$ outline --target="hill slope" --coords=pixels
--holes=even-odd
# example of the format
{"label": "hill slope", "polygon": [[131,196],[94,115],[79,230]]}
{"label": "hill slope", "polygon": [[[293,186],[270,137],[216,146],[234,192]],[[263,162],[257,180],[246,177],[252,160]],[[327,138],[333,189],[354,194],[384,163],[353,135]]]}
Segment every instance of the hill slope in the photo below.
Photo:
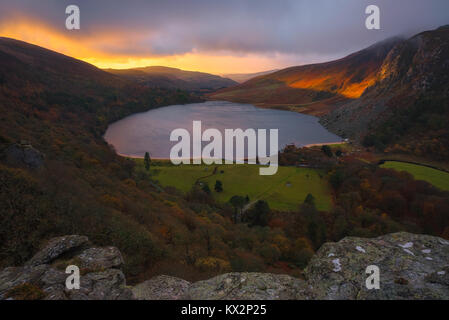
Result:
{"label": "hill slope", "polygon": [[[180,209],[164,202],[167,196],[158,194],[149,184],[146,176],[134,179],[134,162],[118,157],[101,137],[109,122],[133,113],[164,105],[186,103],[195,100],[189,94],[176,90],[150,89],[119,78],[78,60],[32,45],[12,39],[0,38],[0,221],[0,266],[20,264],[46,239],[57,235],[76,232],[88,234],[95,243],[110,243],[119,247],[130,262],[126,270],[127,275],[136,276],[160,258],[165,250],[164,246],[152,232],[163,225],[170,225],[175,230],[182,224],[176,216]],[[192,215],[191,211],[185,210],[185,216]]]}
{"label": "hill slope", "polygon": [[186,71],[174,68],[155,66],[138,68],[122,70],[110,69],[106,69],[105,71],[127,79],[132,80],[144,85],[151,87],[155,87],[175,89],[179,89],[197,92],[209,92],[224,88],[233,86],[238,84],[235,81],[215,75],[199,72]]}
{"label": "hill slope", "polygon": [[324,117],[322,121],[328,128],[337,133],[356,138],[364,138],[365,146],[374,146],[378,149],[393,152],[407,152],[440,160],[447,161],[449,154],[449,25],[432,31],[423,32],[409,39],[399,43],[390,51],[377,75],[375,84],[366,90],[360,99],[344,105]]}
{"label": "hill slope", "polygon": [[277,69],[273,70],[271,70],[253,73],[244,73],[228,74],[224,74],[222,75],[223,77],[231,79],[239,83],[243,83],[253,78],[273,73],[279,70]]}
{"label": "hill slope", "polygon": [[377,75],[387,54],[400,39],[389,39],[336,61],[288,68],[263,76],[252,79],[238,86],[221,90],[211,95],[211,98],[239,102],[250,103],[262,106],[301,106],[300,112],[312,114],[324,114],[338,102],[359,98],[365,89],[375,83]]}

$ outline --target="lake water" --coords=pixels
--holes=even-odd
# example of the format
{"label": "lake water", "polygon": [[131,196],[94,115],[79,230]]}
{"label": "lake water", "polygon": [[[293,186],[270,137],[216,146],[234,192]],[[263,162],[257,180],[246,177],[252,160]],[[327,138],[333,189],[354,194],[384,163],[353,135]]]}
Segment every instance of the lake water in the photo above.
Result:
{"label": "lake water", "polygon": [[202,121],[202,131],[212,127],[221,131],[224,139],[224,129],[279,129],[279,148],[282,149],[285,145],[295,143],[298,147],[311,144],[334,143],[342,141],[342,139],[328,131],[318,122],[318,118],[294,112],[259,108],[252,105],[218,101],[209,101],[209,102],[181,105],[168,106],[129,116],[110,125],[107,130],[104,137],[107,142],[115,147],[117,153],[132,157],[143,157],[146,151],[150,152],[151,158],[169,158],[171,148],[178,142],[170,142],[170,135],[173,129],[182,128],[187,129],[192,137],[192,121]]}

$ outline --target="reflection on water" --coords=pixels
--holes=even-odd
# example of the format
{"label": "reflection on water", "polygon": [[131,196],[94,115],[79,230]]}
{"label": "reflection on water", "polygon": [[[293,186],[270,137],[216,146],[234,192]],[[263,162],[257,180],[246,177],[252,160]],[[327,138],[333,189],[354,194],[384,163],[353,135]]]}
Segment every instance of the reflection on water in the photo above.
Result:
{"label": "reflection on water", "polygon": [[152,158],[169,158],[171,148],[177,143],[170,141],[170,133],[177,128],[185,128],[192,134],[192,121],[202,121],[202,131],[212,127],[220,130],[224,139],[224,129],[231,129],[279,129],[279,148],[283,148],[285,145],[293,143],[298,146],[312,144],[340,142],[341,138],[331,133],[319,124],[316,117],[301,114],[287,111],[257,108],[251,105],[217,101],[184,105],[174,105],[156,109],[143,113],[135,114],[111,124],[104,137],[107,142],[113,145],[119,154],[134,157],[143,157],[148,150]]}

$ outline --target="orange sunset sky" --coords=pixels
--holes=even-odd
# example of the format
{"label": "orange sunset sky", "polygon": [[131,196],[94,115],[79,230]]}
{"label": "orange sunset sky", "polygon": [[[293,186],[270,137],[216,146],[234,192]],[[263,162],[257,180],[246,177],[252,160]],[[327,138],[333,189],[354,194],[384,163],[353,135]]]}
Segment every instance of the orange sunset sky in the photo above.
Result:
{"label": "orange sunset sky", "polygon": [[[159,65],[218,74],[235,73],[250,73],[283,68],[296,65],[328,61],[339,58],[391,36],[413,34],[422,30],[435,28],[447,22],[448,0],[414,0],[347,0],[343,1],[327,0],[229,0],[225,1],[211,0],[163,0],[132,0],[128,1],[110,0],[86,1],[18,0],[12,1],[0,0],[0,36],[13,38],[41,46],[83,60],[101,68],[115,68],[119,69]],[[368,4],[378,4],[381,9],[381,30],[374,31],[365,29],[365,9]],[[70,30],[65,29],[65,8],[70,4],[78,4],[81,14],[81,30]],[[416,12],[421,12],[421,16],[416,16]]]}
{"label": "orange sunset sky", "polygon": [[90,63],[100,68],[124,69],[156,65],[173,67],[182,69],[220,74],[231,73],[248,73],[283,68],[291,65],[315,62],[320,62],[319,58],[308,57],[302,61],[296,55],[275,52],[266,54],[250,53],[235,53],[224,50],[212,52],[200,52],[194,49],[190,52],[170,55],[135,55],[124,53],[110,53],[106,50],[101,49],[102,45],[109,46],[114,45],[119,47],[124,46],[131,41],[139,41],[139,34],[134,35],[134,39],[127,34],[122,34],[120,30],[99,32],[91,35],[83,36],[78,36],[75,31],[58,30],[36,19],[23,17],[0,23],[0,35],[20,40],[47,48]]}

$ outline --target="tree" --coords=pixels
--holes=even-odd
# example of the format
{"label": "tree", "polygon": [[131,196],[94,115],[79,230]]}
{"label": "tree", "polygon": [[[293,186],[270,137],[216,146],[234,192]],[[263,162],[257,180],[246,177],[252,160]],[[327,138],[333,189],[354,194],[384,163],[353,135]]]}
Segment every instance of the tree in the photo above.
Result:
{"label": "tree", "polygon": [[208,184],[204,184],[202,188],[202,192],[203,190],[206,194],[210,195],[211,193],[211,192],[210,188]]}
{"label": "tree", "polygon": [[306,197],[304,201],[304,204],[309,204],[307,205],[315,206],[315,199],[313,195],[309,193]]}
{"label": "tree", "polygon": [[150,166],[151,160],[149,153],[150,152],[146,152],[145,154],[144,161],[145,168],[148,172],[150,170]]}
{"label": "tree", "polygon": [[314,198],[311,194],[309,194],[300,208],[300,217],[301,215],[305,218],[306,234],[309,239],[312,243],[314,247],[314,249],[318,249],[325,241],[327,236],[326,231],[326,223],[322,216],[316,208]]}
{"label": "tree", "polygon": [[330,159],[333,155],[331,148],[327,145],[323,145],[321,148],[321,149],[325,155],[326,154]]}
{"label": "tree", "polygon": [[345,178],[344,174],[342,170],[337,169],[337,170],[330,175],[330,179],[329,179],[332,186],[335,190],[339,190],[338,189],[343,183],[345,179]]}
{"label": "tree", "polygon": [[234,208],[234,223],[236,223],[240,221],[241,213],[242,215],[242,210],[246,203],[246,201],[244,197],[235,195],[229,201]]}
{"label": "tree", "polygon": [[214,186],[215,191],[219,193],[223,191],[223,186],[221,181],[220,180],[216,180],[215,187]]}
{"label": "tree", "polygon": [[269,206],[267,202],[263,200],[258,200],[253,207],[249,209],[246,213],[245,218],[245,222],[247,222],[252,226],[263,226],[261,227],[267,226],[268,222],[268,216],[270,212],[270,210]]}

